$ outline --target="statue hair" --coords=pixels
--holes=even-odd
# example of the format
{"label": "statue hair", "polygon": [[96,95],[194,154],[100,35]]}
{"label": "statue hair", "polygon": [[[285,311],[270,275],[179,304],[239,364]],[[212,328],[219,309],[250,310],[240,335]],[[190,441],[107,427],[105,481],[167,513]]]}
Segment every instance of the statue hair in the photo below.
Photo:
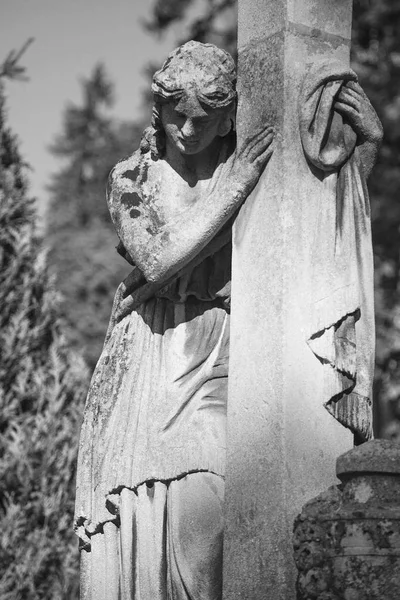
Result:
{"label": "statue hair", "polygon": [[[161,118],[162,105],[173,101],[177,101],[185,94],[181,74],[183,69],[193,69],[196,76],[193,80],[196,84],[196,92],[200,102],[214,109],[225,109],[230,112],[234,107],[236,102],[236,68],[232,57],[225,51],[212,44],[205,44],[198,42],[190,41],[173,51],[168,57],[160,70],[153,75],[152,88],[154,100],[150,127],[146,128],[141,139],[140,150],[142,154],[151,153],[153,159],[161,158],[165,150],[166,144],[166,136]],[[207,88],[211,83],[211,89],[207,92]]]}
{"label": "statue hair", "polygon": [[166,135],[161,120],[161,104],[155,100],[152,111],[151,125],[147,128],[143,132],[140,144],[140,150],[143,155],[151,151],[152,158],[156,159],[161,158],[164,152],[166,144]]}

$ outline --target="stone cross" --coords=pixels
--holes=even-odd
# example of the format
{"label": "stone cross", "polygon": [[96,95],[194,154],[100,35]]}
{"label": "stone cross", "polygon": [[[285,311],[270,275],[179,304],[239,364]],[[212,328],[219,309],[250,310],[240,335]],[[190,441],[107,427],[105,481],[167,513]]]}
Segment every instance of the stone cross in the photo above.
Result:
{"label": "stone cross", "polygon": [[338,61],[347,68],[349,64],[352,0],[239,0],[238,143],[263,122],[269,122],[276,127],[276,145],[274,154],[258,185],[241,210],[234,228],[229,402],[228,407],[228,453],[224,563],[224,600],[292,600],[295,596],[295,572],[292,547],[293,521],[304,503],[335,482],[335,458],[353,446],[353,435],[327,407],[325,373],[330,367],[312,351],[310,321],[316,282],[312,278],[313,261],[318,261],[317,239],[324,224],[317,215],[332,194],[332,184],[309,164],[305,157],[299,131],[299,102],[301,87],[309,64],[318,61]]}

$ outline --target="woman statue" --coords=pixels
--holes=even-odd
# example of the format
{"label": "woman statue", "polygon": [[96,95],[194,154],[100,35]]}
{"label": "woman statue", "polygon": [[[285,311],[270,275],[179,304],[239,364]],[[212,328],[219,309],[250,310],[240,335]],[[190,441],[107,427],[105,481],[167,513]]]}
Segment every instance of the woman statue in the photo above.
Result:
{"label": "woman statue", "polygon": [[[229,352],[229,310],[232,219],[258,180],[272,153],[273,131],[268,125],[236,148],[235,125],[236,98],[234,61],[227,53],[210,44],[190,42],[173,51],[153,79],[154,106],[151,127],[144,132],[139,151],[118,163],[111,173],[108,194],[109,209],[121,243],[118,249],[135,269],[117,291],[104,348],[95,371],[88,396],[80,441],[76,510],[76,529],[81,541],[81,600],[219,600],[222,595],[222,545],[228,362]],[[358,91],[339,93],[341,111],[351,117]]]}
{"label": "woman statue", "polygon": [[173,51],[153,80],[154,107],[151,127],[145,131],[139,151],[116,165],[110,176],[108,204],[120,241],[120,251],[136,268],[118,290],[104,348],[91,382],[81,436],[77,491],[76,529],[82,541],[81,600],[124,599],[146,600],[189,599],[209,600],[221,598],[222,552],[222,509],[224,482],[229,331],[229,309],[232,218],[255,185],[272,152],[273,129],[266,127],[237,150],[235,137],[236,79],[234,60],[225,52],[210,44],[190,42]]}

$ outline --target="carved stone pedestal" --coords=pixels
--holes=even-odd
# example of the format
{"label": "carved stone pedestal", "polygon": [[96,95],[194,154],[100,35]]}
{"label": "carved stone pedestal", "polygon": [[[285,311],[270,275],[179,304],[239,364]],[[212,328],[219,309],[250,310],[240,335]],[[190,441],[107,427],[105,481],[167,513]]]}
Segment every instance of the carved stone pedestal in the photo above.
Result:
{"label": "carved stone pedestal", "polygon": [[400,445],[384,440],[372,440],[340,456],[337,461],[337,474],[342,482],[341,486],[331,488],[305,505],[300,516],[296,520],[294,530],[294,542],[295,560],[298,569],[297,600],[399,600],[400,593]]}

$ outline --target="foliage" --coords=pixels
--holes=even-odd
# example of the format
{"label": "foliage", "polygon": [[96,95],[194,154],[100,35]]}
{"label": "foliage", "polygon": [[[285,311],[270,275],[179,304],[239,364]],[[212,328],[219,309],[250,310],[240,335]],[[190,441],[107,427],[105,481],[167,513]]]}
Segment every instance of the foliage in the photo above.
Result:
{"label": "foliage", "polygon": [[[178,20],[186,23],[185,37],[177,41],[177,45],[192,39],[204,43],[213,43],[227,50],[236,58],[237,50],[236,30],[237,26],[237,0],[201,0],[197,3],[192,0],[156,0],[153,8],[151,20],[147,23],[147,27],[151,32],[162,33]],[[191,9],[197,4],[196,16],[191,15]]]}
{"label": "foliage", "polygon": [[0,78],[6,78],[14,80],[20,80],[25,81],[27,80],[26,71],[25,67],[21,66],[19,62],[22,56],[26,51],[29,46],[34,40],[34,38],[29,38],[22,47],[19,51],[12,50],[0,66]]}
{"label": "foliage", "polygon": [[35,215],[32,200],[28,199],[24,168],[15,139],[5,124],[4,91],[0,88],[0,387],[0,509],[1,521],[0,544],[0,596],[3,600],[68,599],[77,598],[77,573],[78,561],[77,542],[72,530],[77,444],[87,376],[82,360],[70,352],[63,337],[59,311],[59,299],[48,271],[45,255],[35,235]]}
{"label": "foliage", "polygon": [[93,368],[100,353],[111,309],[113,296],[119,283],[129,273],[129,266],[115,251],[117,240],[109,216],[105,200],[105,191],[108,174],[117,161],[134,149],[139,143],[141,128],[131,124],[114,122],[104,112],[113,105],[113,88],[102,65],[97,65],[88,79],[83,80],[83,102],[81,106],[69,105],[64,116],[64,128],[52,147],[53,153],[63,158],[65,165],[53,178],[51,186],[51,199],[48,215],[48,238],[51,249],[50,259],[58,278],[58,285],[64,297],[63,311],[69,326],[69,339],[75,348],[82,351],[90,367]]}

